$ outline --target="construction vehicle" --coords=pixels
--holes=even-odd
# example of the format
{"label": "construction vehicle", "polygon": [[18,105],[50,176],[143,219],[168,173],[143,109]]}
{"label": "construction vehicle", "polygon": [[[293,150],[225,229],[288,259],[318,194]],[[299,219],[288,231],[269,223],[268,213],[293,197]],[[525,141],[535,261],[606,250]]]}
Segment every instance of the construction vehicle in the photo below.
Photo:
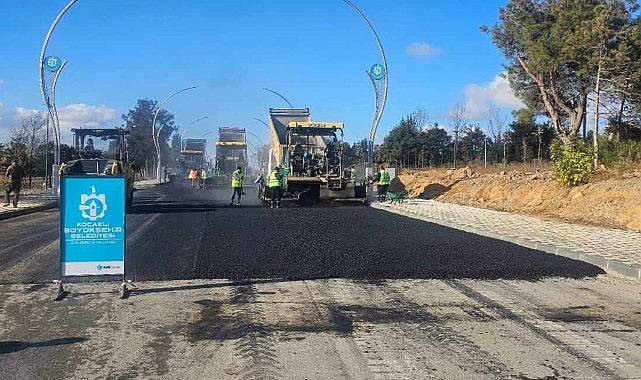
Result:
{"label": "construction vehicle", "polygon": [[220,127],[219,132],[218,139],[216,143],[216,150],[214,174],[211,179],[211,183],[215,185],[228,185],[231,180],[231,175],[239,165],[243,170],[247,170],[247,144],[246,131],[244,128],[224,127]]}
{"label": "construction vehicle", "polygon": [[[127,145],[127,139],[129,132],[125,129],[116,127],[109,129],[71,129],[73,136],[75,158],[60,165],[59,176],[102,175],[124,175],[126,179],[125,200],[126,209],[130,209],[133,202],[134,182],[134,172],[129,163]],[[94,145],[94,138],[109,142],[109,147],[107,152],[97,149]]]}
{"label": "construction vehicle", "polygon": [[[356,200],[365,203],[365,187],[363,183],[355,183],[350,178],[349,168],[345,167],[343,163],[344,137],[344,124],[340,122],[319,122],[311,120],[311,115],[308,108],[292,109],[283,109],[271,108],[269,114],[269,125],[271,137],[271,145],[269,165],[270,170],[276,166],[281,167],[281,172],[284,176],[283,191],[283,199],[297,201],[299,205],[309,205],[324,201],[332,202],[343,200]],[[262,200],[267,200],[270,194],[265,194]]]}
{"label": "construction vehicle", "polygon": [[205,157],[207,151],[205,151],[207,143],[206,139],[185,139],[182,143],[179,159],[180,172],[187,173],[192,169],[200,169],[205,166],[206,162]]}

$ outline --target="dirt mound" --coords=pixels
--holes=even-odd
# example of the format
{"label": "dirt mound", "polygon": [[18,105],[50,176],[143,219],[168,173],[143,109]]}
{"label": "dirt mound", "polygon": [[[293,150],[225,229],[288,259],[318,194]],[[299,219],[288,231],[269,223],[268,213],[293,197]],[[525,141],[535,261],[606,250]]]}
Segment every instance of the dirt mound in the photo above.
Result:
{"label": "dirt mound", "polygon": [[559,219],[577,223],[627,229],[641,231],[641,172],[637,171],[623,175],[620,179],[607,179],[571,188],[567,188],[557,183],[550,171],[533,172],[505,171],[494,173],[478,173],[466,167],[455,170],[434,170],[403,173],[397,177],[399,186],[403,186],[412,197],[435,200],[514,213],[527,214]]}

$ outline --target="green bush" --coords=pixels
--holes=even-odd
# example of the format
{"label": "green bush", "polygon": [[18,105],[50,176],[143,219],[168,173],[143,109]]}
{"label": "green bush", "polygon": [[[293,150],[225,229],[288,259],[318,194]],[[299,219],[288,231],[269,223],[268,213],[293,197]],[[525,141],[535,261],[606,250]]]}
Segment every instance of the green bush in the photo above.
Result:
{"label": "green bush", "polygon": [[601,137],[599,141],[599,160],[607,166],[620,166],[629,163],[637,162],[641,160],[641,141],[627,140],[616,142],[605,137]]}
{"label": "green bush", "polygon": [[574,186],[586,182],[593,171],[593,149],[581,141],[575,143],[565,147],[560,140],[555,140],[552,144],[550,150],[552,159],[554,163],[554,172],[557,179],[565,186]]}

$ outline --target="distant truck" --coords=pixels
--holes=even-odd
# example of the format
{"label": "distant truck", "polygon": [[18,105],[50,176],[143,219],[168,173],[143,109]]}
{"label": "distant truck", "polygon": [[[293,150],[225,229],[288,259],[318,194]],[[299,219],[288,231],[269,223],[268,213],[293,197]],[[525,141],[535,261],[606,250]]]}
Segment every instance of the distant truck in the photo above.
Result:
{"label": "distant truck", "polygon": [[[271,171],[275,166],[279,166],[284,177],[283,190],[283,198],[295,200],[300,204],[306,205],[315,203],[319,201],[354,200],[365,202],[365,185],[361,182],[355,182],[351,180],[349,170],[344,164],[344,124],[340,122],[322,122],[312,121],[309,108],[289,109],[271,108],[269,112],[269,125],[271,137],[271,144],[269,164]],[[264,194],[263,199],[269,198],[269,194]]]}
{"label": "distant truck", "polygon": [[180,164],[180,169],[182,173],[188,173],[192,169],[201,169],[206,163],[205,154],[206,156],[206,151],[205,151],[207,143],[206,139],[185,139],[183,143],[179,158]]}
{"label": "distant truck", "polygon": [[245,172],[247,169],[247,142],[246,131],[244,128],[226,127],[220,127],[218,137],[216,144],[215,169],[216,174],[213,178],[214,184],[219,185],[223,185],[230,181],[232,174],[239,165]]}

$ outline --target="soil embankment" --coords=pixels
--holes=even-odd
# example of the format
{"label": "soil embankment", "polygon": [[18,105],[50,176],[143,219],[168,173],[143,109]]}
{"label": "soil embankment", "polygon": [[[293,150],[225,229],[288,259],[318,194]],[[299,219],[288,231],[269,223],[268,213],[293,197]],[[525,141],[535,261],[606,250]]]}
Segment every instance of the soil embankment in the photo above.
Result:
{"label": "soil embankment", "polygon": [[641,231],[641,171],[637,170],[617,178],[606,179],[570,188],[558,184],[550,171],[530,173],[519,171],[506,171],[484,174],[475,172],[468,167],[455,170],[404,171],[394,181],[391,187],[395,189],[405,188],[411,197],[415,197],[515,213],[534,215],[577,223]]}

